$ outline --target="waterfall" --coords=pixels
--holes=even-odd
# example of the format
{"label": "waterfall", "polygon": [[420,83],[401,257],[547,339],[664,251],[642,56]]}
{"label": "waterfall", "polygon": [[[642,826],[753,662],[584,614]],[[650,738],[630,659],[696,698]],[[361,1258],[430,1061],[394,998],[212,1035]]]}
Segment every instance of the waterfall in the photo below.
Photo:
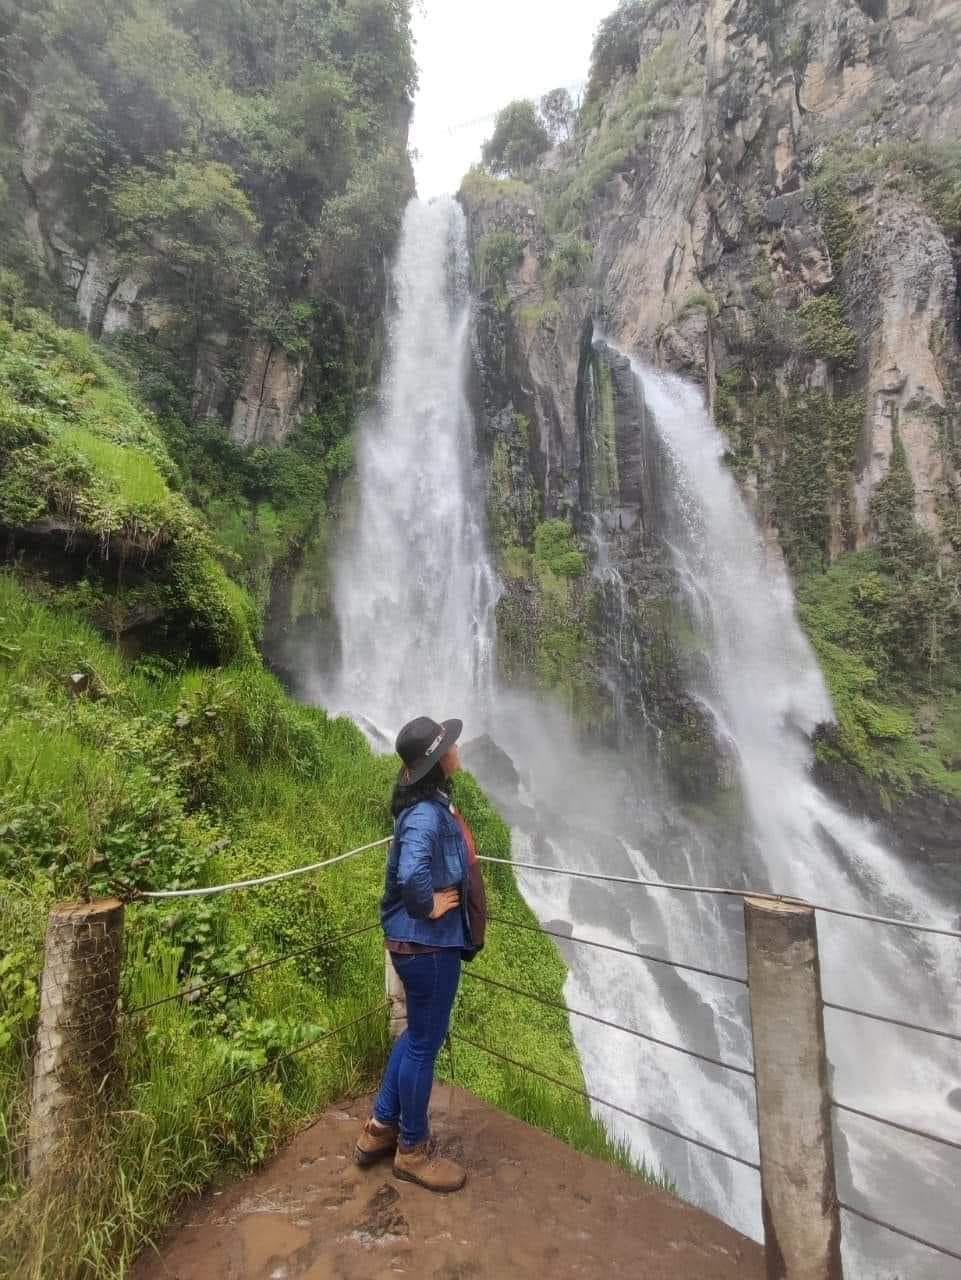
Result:
{"label": "waterfall", "polygon": [[[766,547],[722,460],[724,442],[709,417],[700,392],[677,377],[651,371],[631,361],[655,433],[666,450],[674,477],[667,506],[667,540],[681,589],[708,656],[695,692],[721,737],[733,746],[753,839],[743,850],[739,870],[751,885],[840,907],[929,921],[947,916],[925,885],[924,872],[905,866],[886,849],[870,826],[845,814],[818,789],[811,776],[810,733],[833,714],[821,673],[796,618],[791,587],[779,556]],[[945,941],[822,914],[818,919],[825,999],[938,1026],[949,1022],[958,970],[957,948]],[[863,1109],[961,1139],[961,1119],[952,1100],[958,1070],[943,1042],[828,1011],[827,1030],[835,1096]],[[954,1233],[949,1190],[960,1166],[935,1147],[846,1115],[838,1122],[842,1196],[866,1207],[888,1192],[888,1215],[936,1238],[948,1240]],[[894,1244],[903,1272],[914,1277],[943,1275],[944,1262],[930,1254]],[[895,1274],[868,1259],[851,1245],[852,1275]],[[670,929],[675,939],[686,924],[677,920]]]}
{"label": "waterfall", "polygon": [[349,533],[338,554],[334,597],[343,659],[335,687],[319,690],[323,701],[365,719],[391,736],[412,715],[459,715],[476,723],[486,710],[493,669],[495,578],[487,554],[481,504],[476,497],[474,424],[465,392],[471,316],[465,222],[460,206],[446,197],[427,204],[412,199],[406,210],[393,277],[387,363],[378,404],[360,427],[357,460],[358,495]]}
{"label": "waterfall", "polygon": [[[493,669],[496,580],[486,550],[473,423],[466,395],[470,318],[464,220],[453,200],[409,205],[394,271],[387,360],[379,402],[358,429],[357,496],[337,558],[335,598],[341,643],[341,671],[316,689],[317,699],[391,735],[412,714],[462,715],[467,739],[488,728],[521,772],[521,792],[501,791],[502,779],[480,775],[512,827],[516,857],[623,875],[775,890],[842,906],[922,919],[945,917],[919,872],[898,862],[869,827],[840,811],[812,782],[810,733],[832,713],[824,681],[795,616],[790,583],[778,556],[767,549],[722,460],[723,443],[696,388],[633,363],[642,412],[638,430],[653,433],[664,459],[662,535],[703,653],[690,689],[734,762],[745,812],[742,839],[723,838],[713,814],[679,802],[652,726],[644,752],[621,736],[617,749],[583,746],[562,711],[531,695],[498,688]],[[753,1087],[750,1080],[573,1016],[571,1023],[590,1092],[750,1160],[758,1159]],[[562,942],[568,967],[567,1003],[728,1062],[750,1065],[749,1011],[743,986]],[[569,921],[579,935],[731,974],[744,974],[741,908],[733,899],[668,894],[519,871],[520,888],[541,920]],[[825,996],[833,1001],[936,1025],[947,1025],[960,970],[958,944],[825,916],[819,922]],[[920,1035],[827,1012],[827,1030],[835,1095],[863,1108],[961,1139],[954,1054]],[[952,1240],[959,1164],[928,1144],[846,1116],[836,1127],[841,1196],[935,1239]],[[609,1132],[628,1141],[636,1156],[665,1171],[683,1196],[756,1237],[762,1228],[757,1174],[598,1106]],[[846,1274],[859,1279],[944,1280],[944,1261],[882,1232],[845,1223]],[[598,528],[595,574],[611,621],[610,653],[626,672],[639,672],[622,582]]]}

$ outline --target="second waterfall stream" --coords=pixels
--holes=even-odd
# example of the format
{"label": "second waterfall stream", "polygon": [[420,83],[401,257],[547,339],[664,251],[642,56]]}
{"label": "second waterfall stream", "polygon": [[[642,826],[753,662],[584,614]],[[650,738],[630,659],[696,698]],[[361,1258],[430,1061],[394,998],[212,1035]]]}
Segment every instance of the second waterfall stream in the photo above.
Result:
{"label": "second waterfall stream", "polygon": [[[415,714],[464,717],[466,739],[488,732],[515,763],[522,780],[520,794],[499,794],[500,779],[482,777],[512,825],[516,858],[620,875],[770,890],[842,907],[918,919],[949,917],[915,870],[899,863],[867,825],[846,815],[812,782],[810,734],[831,715],[830,698],[796,616],[788,575],[767,549],[722,459],[724,445],[696,388],[633,362],[642,430],[654,433],[665,460],[665,538],[678,583],[706,658],[691,694],[705,711],[736,767],[750,834],[736,852],[672,800],[663,765],[584,746],[562,713],[538,698],[499,688],[495,668],[497,579],[486,544],[483,488],[468,397],[471,311],[464,218],[454,200],[409,205],[393,275],[387,358],[378,403],[358,429],[358,501],[337,555],[335,595],[341,650],[337,670],[315,678],[317,701],[353,716],[382,743]],[[572,1016],[572,1026],[590,1092],[751,1161],[758,1157],[752,1080]],[[574,881],[544,873],[518,872],[523,892],[542,921],[565,922],[578,934],[740,976],[745,968],[741,912],[736,900]],[[747,1068],[751,1067],[748,1001],[743,986],[564,943],[568,1004]],[[957,944],[824,915],[819,921],[823,986],[827,1000],[946,1026],[958,977]],[[961,1140],[953,1055],[909,1032],[827,1011],[826,1024],[835,1097]],[[917,1139],[847,1116],[835,1125],[841,1195],[855,1205],[889,1203],[920,1233],[947,1240],[954,1234],[957,1167]],[[759,1178],[755,1172],[599,1107],[609,1131],[629,1142],[636,1158],[664,1171],[681,1195],[758,1238],[761,1230]],[[944,1262],[909,1244],[845,1221],[845,1253],[849,1276],[944,1280]]]}

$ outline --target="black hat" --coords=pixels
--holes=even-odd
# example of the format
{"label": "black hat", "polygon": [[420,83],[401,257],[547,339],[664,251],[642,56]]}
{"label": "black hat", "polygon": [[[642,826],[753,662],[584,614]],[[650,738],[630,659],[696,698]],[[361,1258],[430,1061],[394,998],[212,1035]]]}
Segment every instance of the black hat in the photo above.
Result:
{"label": "black hat", "polygon": [[396,740],[396,750],[404,763],[397,780],[403,785],[411,785],[421,780],[435,765],[458,739],[464,727],[460,719],[449,719],[439,724],[429,717],[418,717],[405,725],[400,731]]}

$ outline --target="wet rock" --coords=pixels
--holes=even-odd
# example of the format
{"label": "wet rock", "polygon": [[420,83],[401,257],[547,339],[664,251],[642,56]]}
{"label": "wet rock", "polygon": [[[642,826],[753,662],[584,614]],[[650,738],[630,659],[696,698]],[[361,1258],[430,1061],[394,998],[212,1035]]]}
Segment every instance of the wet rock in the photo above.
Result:
{"label": "wet rock", "polygon": [[510,756],[494,740],[490,735],[484,734],[464,744],[461,753],[464,764],[473,773],[487,786],[501,795],[517,795],[520,783],[520,776]]}

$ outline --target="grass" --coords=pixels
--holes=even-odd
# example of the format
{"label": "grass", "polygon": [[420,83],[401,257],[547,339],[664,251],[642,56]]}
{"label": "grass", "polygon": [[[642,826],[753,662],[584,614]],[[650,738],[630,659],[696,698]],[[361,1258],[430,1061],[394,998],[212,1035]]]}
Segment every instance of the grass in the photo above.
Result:
{"label": "grass", "polygon": [[[253,652],[254,627],[248,609],[213,556],[212,540],[198,515],[171,486],[177,472],[155,422],[86,336],[61,329],[42,313],[20,308],[14,322],[0,318],[0,523],[9,539],[51,516],[66,532],[51,536],[49,558],[62,576],[71,562],[87,593],[91,616],[103,624],[109,615],[116,635],[124,632],[125,618],[147,604],[161,619],[150,635],[157,645],[204,659],[224,660]],[[125,585],[125,561],[136,547],[136,562],[126,576],[134,579],[134,587]],[[101,555],[86,555],[91,541]]]}
{"label": "grass", "polygon": [[[12,1152],[23,1136],[26,1067],[36,1017],[40,935],[49,904],[89,889],[201,883],[288,868],[377,839],[390,830],[385,806],[396,762],[374,756],[353,725],[288,701],[277,682],[254,663],[210,670],[167,671],[128,666],[80,616],[39,599],[9,572],[0,578],[0,870],[22,906],[13,967],[0,981],[0,1183],[0,1271],[14,1280],[122,1276],[132,1257],[158,1232],[180,1199],[218,1178],[253,1168],[334,1096],[371,1085],[383,1060],[385,1021],[379,1018],[210,1099],[203,1095],[354,1016],[382,999],[382,951],[378,931],[215,989],[193,1004],[174,1003],[125,1020],[122,1039],[123,1085],[107,1114],[97,1119],[98,1156],[71,1155],[73,1183],[25,1189],[18,1182]],[[228,897],[127,907],[124,1007],[133,1008],[256,961],[302,948],[376,919],[384,854],[375,850],[325,873]],[[466,983],[457,1021],[463,1032],[580,1087],[584,1084],[565,1015]],[[476,971],[509,980],[521,968],[537,992],[560,1000],[566,971],[551,941],[531,932],[507,937],[494,928]],[[490,1101],[535,1121],[551,1112],[547,1098],[520,1088],[511,1071],[485,1054],[461,1050],[457,1077]],[[510,849],[509,833],[471,778],[463,776],[456,791],[482,849],[503,857]],[[551,1130],[596,1154],[618,1159],[578,1098],[558,1092]],[[492,911],[532,922],[508,868],[494,867],[488,881]],[[62,676],[73,669],[90,673],[92,695],[70,698]]]}
{"label": "grass", "polygon": [[151,457],[141,450],[122,446],[109,439],[95,435],[89,428],[66,423],[59,432],[59,439],[65,446],[82,454],[102,480],[106,480],[122,499],[123,506],[128,509],[161,508],[169,496],[168,486]]}

